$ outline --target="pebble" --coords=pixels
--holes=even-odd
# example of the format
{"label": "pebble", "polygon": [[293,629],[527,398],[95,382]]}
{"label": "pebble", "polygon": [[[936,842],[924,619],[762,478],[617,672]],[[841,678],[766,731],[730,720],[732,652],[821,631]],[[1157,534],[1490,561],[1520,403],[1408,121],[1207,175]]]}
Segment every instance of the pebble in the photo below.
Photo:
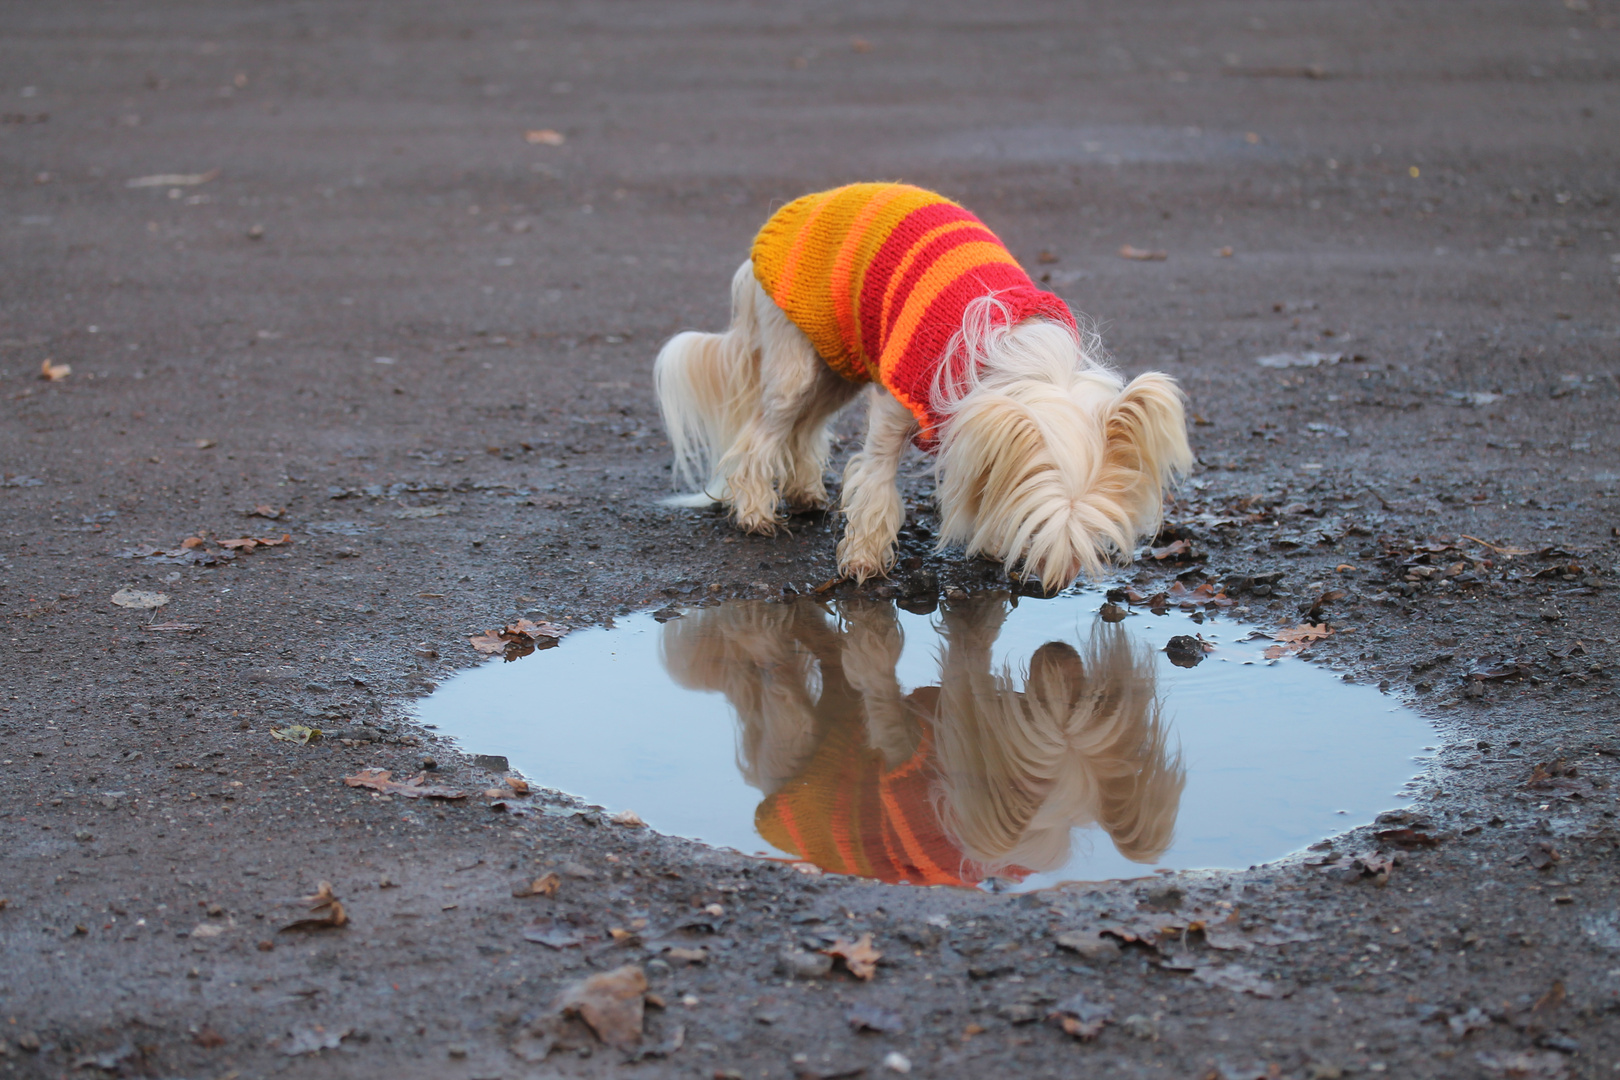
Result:
{"label": "pebble", "polygon": [[778,972],[791,978],[814,979],[826,976],[832,968],[832,957],[823,954],[794,950],[789,950],[781,953],[778,958],[777,967]]}
{"label": "pebble", "polygon": [[902,1053],[896,1051],[888,1053],[883,1060],[883,1067],[891,1071],[902,1074],[909,1074],[911,1067],[910,1059]]}

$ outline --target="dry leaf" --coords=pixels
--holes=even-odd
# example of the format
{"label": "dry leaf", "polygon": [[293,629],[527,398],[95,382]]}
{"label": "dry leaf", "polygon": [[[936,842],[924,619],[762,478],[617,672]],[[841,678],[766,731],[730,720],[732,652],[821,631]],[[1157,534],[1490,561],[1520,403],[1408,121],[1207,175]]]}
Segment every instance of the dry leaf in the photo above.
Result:
{"label": "dry leaf", "polygon": [[554,872],[550,872],[532,881],[520,882],[512,888],[512,895],[517,898],[525,898],[535,896],[549,897],[554,896],[560,886],[560,877]]}
{"label": "dry leaf", "polygon": [[644,1008],[644,998],[648,985],[643,969],[637,965],[626,965],[612,971],[591,976],[565,989],[557,1000],[555,1008],[558,1013],[578,1015],[603,1042],[620,1049],[632,1048],[641,1042]]}
{"label": "dry leaf", "polygon": [[270,729],[270,735],[274,740],[291,742],[300,745],[304,745],[321,737],[321,731],[304,725],[293,724],[279,729],[275,728]]}
{"label": "dry leaf", "polygon": [[1083,994],[1077,993],[1054,1007],[1048,1017],[1068,1034],[1082,1041],[1089,1041],[1098,1037],[1104,1027],[1111,1019],[1112,1010],[1109,1006],[1088,1001]]}
{"label": "dry leaf", "polygon": [[46,359],[41,363],[40,378],[52,382],[60,381],[68,377],[72,370],[70,365],[64,364],[57,365],[50,359]]}
{"label": "dry leaf", "polygon": [[245,552],[250,552],[260,546],[270,547],[290,543],[291,539],[290,534],[284,534],[279,538],[261,538],[247,537],[223,540],[218,541],[219,546],[228,549],[240,549]]}
{"label": "dry leaf", "polygon": [[1167,259],[1167,252],[1160,250],[1154,250],[1142,249],[1126,244],[1119,249],[1119,255],[1127,259],[1142,261],[1162,261]]}
{"label": "dry leaf", "polygon": [[280,927],[278,932],[289,931],[320,930],[341,927],[347,924],[348,918],[341,902],[337,899],[329,882],[321,881],[315,893],[300,898],[299,902],[309,909],[310,914]]}
{"label": "dry leaf", "polygon": [[278,508],[264,504],[260,504],[255,506],[252,510],[248,512],[247,516],[255,516],[273,520],[278,519],[286,512],[286,508]]}
{"label": "dry leaf", "polygon": [[876,962],[884,955],[872,945],[873,935],[865,932],[856,943],[840,937],[829,947],[820,951],[825,954],[843,962],[847,970],[858,978],[869,981],[876,975]]}
{"label": "dry leaf", "polygon": [[525,141],[532,145],[540,145],[561,146],[567,139],[562,133],[552,129],[532,129],[525,132]]}
{"label": "dry leaf", "polygon": [[126,588],[117,591],[109,598],[112,603],[121,607],[140,610],[150,610],[166,605],[171,601],[167,594]]}
{"label": "dry leaf", "polygon": [[1277,631],[1270,636],[1275,640],[1285,642],[1308,642],[1330,636],[1335,632],[1324,624],[1303,624],[1298,626]]}
{"label": "dry leaf", "polygon": [[491,655],[504,652],[506,645],[506,641],[500,637],[499,631],[487,631],[482,634],[473,636],[468,639],[469,643],[479,652],[487,655]]}
{"label": "dry leaf", "polygon": [[344,777],[344,784],[353,787],[363,787],[408,798],[435,798],[453,800],[465,799],[465,791],[444,786],[426,784],[425,773],[399,781],[392,780],[390,770],[370,768],[360,770],[356,775]]}

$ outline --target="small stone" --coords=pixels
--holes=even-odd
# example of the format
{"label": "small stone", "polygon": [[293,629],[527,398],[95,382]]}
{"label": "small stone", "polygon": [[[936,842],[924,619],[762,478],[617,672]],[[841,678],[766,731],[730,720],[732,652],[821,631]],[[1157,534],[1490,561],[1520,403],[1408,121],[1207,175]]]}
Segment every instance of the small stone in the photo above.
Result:
{"label": "small stone", "polygon": [[466,1057],[468,1053],[467,1046],[460,1044],[451,1044],[446,1047],[447,1056],[454,1059],[461,1059]]}
{"label": "small stone", "polygon": [[1121,948],[1115,939],[1100,936],[1094,932],[1080,931],[1072,931],[1057,935],[1055,941],[1061,947],[1077,954],[1088,962],[1104,962],[1116,959],[1121,955]]}
{"label": "small stone", "polygon": [[251,240],[259,240],[263,238],[265,234],[265,229],[263,225],[259,224],[254,224],[247,229],[246,236]]}
{"label": "small stone", "polygon": [[907,1056],[897,1051],[892,1051],[885,1056],[882,1063],[884,1068],[899,1074],[908,1074],[911,1070],[911,1061]]}
{"label": "small stone", "polygon": [[1119,1025],[1122,1030],[1133,1037],[1145,1041],[1157,1041],[1160,1034],[1158,1024],[1149,1016],[1142,1014],[1131,1014],[1123,1019]]}
{"label": "small stone", "polygon": [[38,1053],[43,1045],[40,1038],[35,1032],[27,1031],[16,1036],[15,1042],[20,1049],[29,1053]]}

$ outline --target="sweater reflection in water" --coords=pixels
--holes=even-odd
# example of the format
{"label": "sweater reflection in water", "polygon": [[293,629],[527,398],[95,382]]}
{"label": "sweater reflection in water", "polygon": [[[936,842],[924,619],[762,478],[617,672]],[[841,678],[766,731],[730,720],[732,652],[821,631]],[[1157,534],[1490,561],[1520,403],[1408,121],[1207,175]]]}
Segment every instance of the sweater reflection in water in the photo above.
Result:
{"label": "sweater reflection in water", "polygon": [[692,612],[663,626],[662,654],[672,678],[689,689],[722,692],[737,714],[739,767],[746,781],[765,795],[755,814],[756,828],[768,842],[832,872],[860,875],[892,883],[975,885],[992,878],[1017,880],[1067,863],[1075,827],[1101,826],[1122,856],[1151,864],[1170,846],[1185,777],[1178,755],[1170,752],[1155,686],[1154,655],[1117,626],[1099,622],[1079,649],[1061,640],[1041,645],[1020,669],[993,665],[992,650],[1010,605],[1004,593],[942,607],[938,683],[905,691],[895,675],[904,640],[894,607],[888,603],[848,602],[827,609],[815,603],[736,603]]}

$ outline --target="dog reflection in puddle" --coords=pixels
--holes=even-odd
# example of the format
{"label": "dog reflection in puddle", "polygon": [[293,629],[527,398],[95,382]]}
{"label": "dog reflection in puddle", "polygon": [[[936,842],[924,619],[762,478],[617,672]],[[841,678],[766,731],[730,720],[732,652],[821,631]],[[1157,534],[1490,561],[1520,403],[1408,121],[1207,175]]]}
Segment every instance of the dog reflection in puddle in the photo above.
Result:
{"label": "dog reflection in puddle", "polygon": [[994,885],[1061,868],[1071,856],[1071,829],[1099,825],[1123,857],[1151,864],[1170,846],[1185,776],[1177,754],[1170,752],[1155,686],[1153,654],[1119,627],[1099,622],[1080,648],[1058,640],[1037,648],[1020,680],[1009,665],[996,668],[991,653],[1011,603],[1007,594],[988,594],[941,608],[938,684],[904,691],[895,673],[905,639],[893,605],[851,600],[829,611],[816,603],[737,603],[692,612],[663,626],[663,657],[672,678],[689,689],[723,692],[739,722],[738,765],[746,781],[765,794],[754,819],[765,840],[828,871],[910,884]]}

